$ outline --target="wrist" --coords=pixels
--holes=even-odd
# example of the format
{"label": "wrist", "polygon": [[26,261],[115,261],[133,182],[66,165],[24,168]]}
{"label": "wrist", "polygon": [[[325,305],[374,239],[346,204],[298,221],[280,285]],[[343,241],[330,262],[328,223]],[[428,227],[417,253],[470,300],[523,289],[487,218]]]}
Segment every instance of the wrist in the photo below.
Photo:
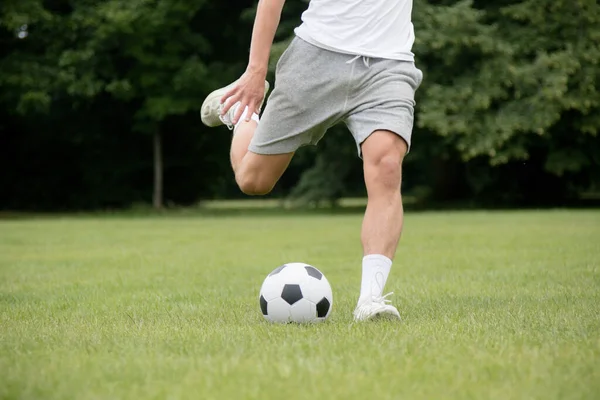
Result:
{"label": "wrist", "polygon": [[266,76],[268,68],[268,65],[267,65],[263,63],[249,63],[247,67],[247,72],[251,74],[256,75]]}

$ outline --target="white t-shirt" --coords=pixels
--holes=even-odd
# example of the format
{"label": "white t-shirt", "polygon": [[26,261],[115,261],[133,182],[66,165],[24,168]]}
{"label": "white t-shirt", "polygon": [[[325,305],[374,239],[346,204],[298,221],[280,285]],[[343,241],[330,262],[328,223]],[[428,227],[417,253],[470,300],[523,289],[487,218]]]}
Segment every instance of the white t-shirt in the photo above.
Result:
{"label": "white t-shirt", "polygon": [[294,30],[296,35],[310,43],[323,48],[344,53],[369,57],[414,61],[412,50],[415,36],[412,21],[412,0],[311,0],[308,8],[302,15],[302,24]]}

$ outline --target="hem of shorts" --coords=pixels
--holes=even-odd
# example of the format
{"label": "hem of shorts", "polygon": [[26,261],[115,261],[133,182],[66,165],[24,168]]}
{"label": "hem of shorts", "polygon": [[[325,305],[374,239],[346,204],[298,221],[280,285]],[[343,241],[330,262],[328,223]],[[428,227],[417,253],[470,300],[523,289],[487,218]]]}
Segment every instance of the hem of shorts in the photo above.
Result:
{"label": "hem of shorts", "polygon": [[401,130],[396,128],[391,128],[386,125],[381,125],[383,126],[378,126],[372,129],[370,133],[366,136],[359,142],[356,143],[357,147],[358,157],[362,160],[362,155],[361,146],[374,132],[382,130],[389,131],[395,134],[404,140],[407,145],[407,150],[406,155],[410,152],[412,145],[410,135],[408,139],[405,134],[400,133]]}
{"label": "hem of shorts", "polygon": [[265,148],[261,146],[255,146],[251,145],[248,147],[248,151],[260,155],[281,155],[286,154],[293,153],[303,146],[291,146],[287,147],[283,146],[276,148],[278,149],[273,149]]}

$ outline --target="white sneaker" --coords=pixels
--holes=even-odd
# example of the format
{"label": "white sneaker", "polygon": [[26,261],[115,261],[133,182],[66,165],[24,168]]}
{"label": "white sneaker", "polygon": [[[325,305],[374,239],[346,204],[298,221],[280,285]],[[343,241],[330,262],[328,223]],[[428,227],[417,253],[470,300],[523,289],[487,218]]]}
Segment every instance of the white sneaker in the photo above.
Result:
{"label": "white sneaker", "polygon": [[[200,113],[202,122],[207,126],[214,127],[221,125],[226,125],[229,129],[233,129],[233,124],[232,122],[234,114],[237,109],[236,105],[232,106],[225,115],[221,116],[222,105],[220,101],[224,94],[228,92],[238,81],[236,81],[224,87],[211,92],[206,98],[202,104]],[[263,105],[270,86],[267,80],[265,83],[265,95],[257,111],[259,113]]]}
{"label": "white sneaker", "polygon": [[364,321],[378,317],[389,317],[393,319],[401,319],[400,315],[396,307],[392,306],[387,298],[389,296],[393,294],[393,292],[380,297],[372,297],[371,299],[367,299],[359,303],[354,311],[354,321]]}

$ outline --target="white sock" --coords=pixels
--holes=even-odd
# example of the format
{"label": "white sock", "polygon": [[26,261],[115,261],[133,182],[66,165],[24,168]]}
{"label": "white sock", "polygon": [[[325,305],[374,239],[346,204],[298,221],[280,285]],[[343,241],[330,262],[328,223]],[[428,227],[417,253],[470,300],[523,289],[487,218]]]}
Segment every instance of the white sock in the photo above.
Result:
{"label": "white sock", "polygon": [[[245,121],[245,118],[248,112],[248,108],[246,105],[246,107],[240,118],[237,123],[234,127],[234,133],[237,128],[241,123]],[[251,120],[255,120],[258,124],[259,120],[259,116],[257,113],[253,113],[251,117]],[[231,115],[235,115],[239,106],[239,103],[234,106],[234,110],[231,113]]]}
{"label": "white sock", "polygon": [[362,274],[361,291],[359,301],[373,297],[379,297],[383,295],[383,291],[391,269],[392,261],[385,256],[377,254],[364,256],[362,263]]}

